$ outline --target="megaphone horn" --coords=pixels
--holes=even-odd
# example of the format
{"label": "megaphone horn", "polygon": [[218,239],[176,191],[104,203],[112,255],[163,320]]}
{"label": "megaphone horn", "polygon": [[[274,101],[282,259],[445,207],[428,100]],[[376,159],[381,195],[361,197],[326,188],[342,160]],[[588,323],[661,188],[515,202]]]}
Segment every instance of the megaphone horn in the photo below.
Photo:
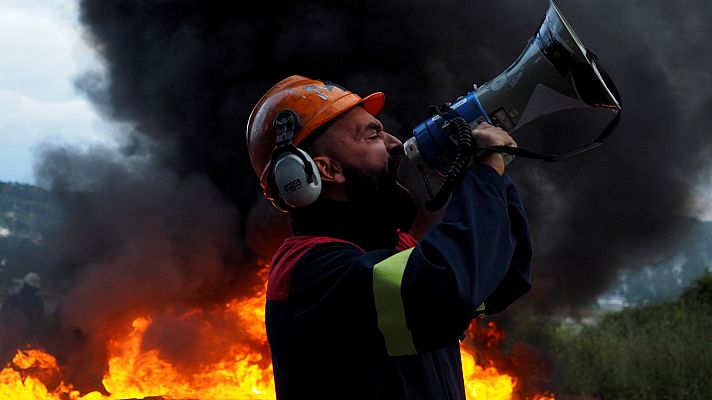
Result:
{"label": "megaphone horn", "polygon": [[[541,24],[525,49],[512,65],[495,78],[465,95],[444,111],[442,110],[416,126],[413,131],[414,136],[403,145],[408,158],[420,165],[425,165],[447,177],[446,181],[457,182],[459,178],[449,179],[448,175],[465,173],[459,168],[452,168],[454,160],[457,166],[463,162],[453,130],[445,128],[453,118],[462,118],[472,129],[484,121],[500,127],[512,133],[541,116],[565,109],[593,107],[609,109],[616,113],[615,117],[598,137],[588,144],[562,154],[543,154],[519,148],[507,148],[501,147],[488,149],[523,157],[557,161],[583,153],[601,145],[604,139],[612,133],[620,119],[622,108],[620,96],[613,82],[598,62],[597,57],[585,47],[552,0]],[[449,194],[440,196],[447,200]]]}
{"label": "megaphone horn", "polygon": [[552,1],[539,28],[527,47],[515,62],[496,78],[481,86],[476,93],[480,102],[494,123],[511,132],[543,115],[565,109],[589,107],[609,108],[617,111],[621,110],[621,102],[615,86],[603,69],[597,64],[597,57],[586,48]]}

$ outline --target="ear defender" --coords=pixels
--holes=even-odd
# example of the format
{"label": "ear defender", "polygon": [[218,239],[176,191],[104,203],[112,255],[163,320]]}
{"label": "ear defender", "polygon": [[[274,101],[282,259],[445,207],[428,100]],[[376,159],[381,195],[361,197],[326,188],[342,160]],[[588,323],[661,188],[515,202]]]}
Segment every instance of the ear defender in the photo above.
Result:
{"label": "ear defender", "polygon": [[273,123],[277,132],[277,136],[271,159],[268,180],[273,196],[273,202],[277,208],[286,211],[293,208],[305,207],[315,202],[321,193],[321,181],[319,173],[314,162],[307,153],[293,145],[292,140],[294,135],[300,128],[298,117],[293,111],[287,109],[280,112],[275,118]]}

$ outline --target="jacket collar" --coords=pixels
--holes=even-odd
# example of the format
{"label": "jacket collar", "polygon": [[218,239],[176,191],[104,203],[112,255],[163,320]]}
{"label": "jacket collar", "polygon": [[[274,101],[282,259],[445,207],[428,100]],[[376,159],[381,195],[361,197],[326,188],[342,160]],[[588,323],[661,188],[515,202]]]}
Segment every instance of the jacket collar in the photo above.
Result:
{"label": "jacket collar", "polygon": [[290,214],[292,222],[292,232],[294,236],[306,235],[311,236],[327,236],[351,242],[367,251],[381,249],[394,248],[398,242],[398,229],[397,222],[385,215],[382,208],[368,207],[354,203],[321,198],[308,207],[292,210]]}

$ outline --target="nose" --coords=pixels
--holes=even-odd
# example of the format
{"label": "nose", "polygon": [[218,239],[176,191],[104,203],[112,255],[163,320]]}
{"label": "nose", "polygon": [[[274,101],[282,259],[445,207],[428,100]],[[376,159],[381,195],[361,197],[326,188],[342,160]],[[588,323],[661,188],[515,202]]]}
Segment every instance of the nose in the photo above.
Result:
{"label": "nose", "polygon": [[402,143],[399,139],[392,135],[388,133],[385,133],[385,144],[388,151],[390,152],[396,149],[397,148],[402,148],[403,144]]}

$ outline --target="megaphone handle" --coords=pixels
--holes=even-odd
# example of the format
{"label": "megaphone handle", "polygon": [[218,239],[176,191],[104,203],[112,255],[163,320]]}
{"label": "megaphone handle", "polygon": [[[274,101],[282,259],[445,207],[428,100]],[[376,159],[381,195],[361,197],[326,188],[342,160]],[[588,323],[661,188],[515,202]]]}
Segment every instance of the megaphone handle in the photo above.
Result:
{"label": "megaphone handle", "polygon": [[480,154],[480,153],[489,152],[502,153],[503,158],[505,166],[509,165],[516,157],[516,155],[502,149],[512,147],[510,146],[491,146],[493,147],[479,148],[473,148],[473,151],[478,152],[476,156]]}

